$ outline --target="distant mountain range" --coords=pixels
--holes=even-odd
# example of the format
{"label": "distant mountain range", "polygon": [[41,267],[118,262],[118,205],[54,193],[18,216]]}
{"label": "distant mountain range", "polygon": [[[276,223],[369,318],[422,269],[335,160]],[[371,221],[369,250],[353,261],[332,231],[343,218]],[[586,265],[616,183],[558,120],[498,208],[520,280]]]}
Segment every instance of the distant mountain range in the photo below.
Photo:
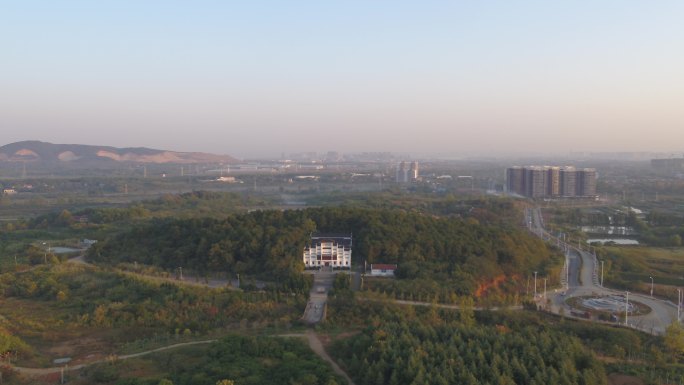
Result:
{"label": "distant mountain range", "polygon": [[240,162],[231,156],[194,152],[180,152],[160,150],[145,148],[118,148],[107,146],[68,144],[56,144],[38,141],[23,141],[0,146],[0,162],[41,162],[47,164],[98,164],[119,162],[166,164],[194,164],[221,163],[226,164]]}

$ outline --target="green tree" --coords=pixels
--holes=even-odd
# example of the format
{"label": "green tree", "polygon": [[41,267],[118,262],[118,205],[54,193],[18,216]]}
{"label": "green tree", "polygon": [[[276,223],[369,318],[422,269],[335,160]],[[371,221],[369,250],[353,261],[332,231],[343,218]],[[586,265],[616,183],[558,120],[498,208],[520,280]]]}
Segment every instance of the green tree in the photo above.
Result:
{"label": "green tree", "polygon": [[473,326],[475,323],[475,318],[474,309],[475,305],[473,299],[470,297],[464,297],[459,301],[460,313],[460,319],[462,324],[467,327]]}
{"label": "green tree", "polygon": [[673,361],[676,361],[684,352],[684,329],[679,322],[674,322],[667,327],[664,339],[665,346],[672,355]]}
{"label": "green tree", "polygon": [[58,216],[55,221],[55,225],[56,224],[60,226],[68,226],[74,223],[73,215],[67,210],[65,208]]}

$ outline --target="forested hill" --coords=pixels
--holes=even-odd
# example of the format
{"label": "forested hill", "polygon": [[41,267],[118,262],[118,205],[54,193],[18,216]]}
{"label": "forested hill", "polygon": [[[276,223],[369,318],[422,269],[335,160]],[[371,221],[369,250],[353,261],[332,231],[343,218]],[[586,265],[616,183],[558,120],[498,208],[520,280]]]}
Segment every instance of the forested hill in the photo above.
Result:
{"label": "forested hill", "polygon": [[89,251],[89,259],[104,263],[135,262],[156,265],[171,269],[181,266],[205,272],[219,272],[244,273],[265,276],[284,276],[303,269],[301,254],[313,231],[353,233],[353,259],[358,263],[365,260],[369,263],[400,263],[400,277],[413,279],[417,276],[455,278],[474,286],[479,282],[502,275],[530,271],[546,262],[552,253],[545,244],[515,226],[483,224],[474,219],[442,218],[396,210],[328,207],[285,211],[261,211],[230,216],[224,219],[158,219],[99,243]]}

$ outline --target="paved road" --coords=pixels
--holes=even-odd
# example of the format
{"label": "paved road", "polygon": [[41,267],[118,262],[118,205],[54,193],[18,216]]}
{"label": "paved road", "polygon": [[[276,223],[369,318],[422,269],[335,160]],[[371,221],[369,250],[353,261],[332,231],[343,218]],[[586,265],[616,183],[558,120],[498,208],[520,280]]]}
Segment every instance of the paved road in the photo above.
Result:
{"label": "paved road", "polygon": [[[460,310],[462,307],[458,305],[442,304],[438,303],[426,302],[413,301],[405,300],[389,300],[396,304],[401,305],[424,306],[433,306],[439,308],[449,309],[454,310]],[[487,307],[472,307],[472,311],[491,311],[514,310],[521,310],[524,308],[520,305],[511,305],[513,306]],[[372,301],[374,299],[366,299]],[[383,300],[376,300],[379,301],[385,301]]]}
{"label": "paved road", "polygon": [[[567,290],[557,290],[548,294],[550,306],[547,310],[558,313],[562,308],[566,315],[570,313],[571,309],[565,302],[569,297],[587,296],[625,295],[624,291],[616,290],[599,286],[599,263],[593,254],[585,250],[566,243],[546,232],[543,226],[543,219],[539,208],[527,210],[526,217],[527,227],[534,233],[544,239],[558,245],[566,251],[566,260],[569,267]],[[628,326],[653,334],[663,334],[665,330],[677,317],[677,306],[668,301],[660,300],[640,293],[629,293],[630,302],[637,301],[649,306],[652,310],[649,314],[642,316],[628,316]],[[540,305],[545,306],[543,299],[538,297]],[[620,320],[624,324],[624,311]]]}
{"label": "paved road", "polygon": [[[677,317],[677,309],[675,305],[670,302],[658,299],[639,293],[630,293],[629,298],[630,302],[634,301],[642,303],[650,307],[652,311],[648,314],[643,316],[628,316],[629,326],[644,331],[654,334],[663,334],[665,330]],[[568,296],[594,296],[625,295],[625,291],[606,288],[599,285],[595,275],[596,268],[595,267],[596,261],[593,254],[583,251],[579,252],[575,251],[580,257],[582,261],[581,278],[582,276],[582,285],[570,289]],[[622,312],[621,322],[624,322],[624,312]]]}
{"label": "paved road", "polygon": [[320,322],[324,319],[325,313],[325,308],[327,301],[327,292],[332,288],[335,278],[336,272],[327,271],[313,271],[309,273],[314,275],[314,282],[310,293],[310,297],[303,315],[302,319],[309,324],[315,324]]}
{"label": "paved road", "polygon": [[586,282],[586,276],[581,275],[582,260],[580,255],[573,250],[569,250],[566,256],[566,260],[569,266],[569,270],[567,282],[567,287],[571,290],[578,287],[582,286],[582,282]]}

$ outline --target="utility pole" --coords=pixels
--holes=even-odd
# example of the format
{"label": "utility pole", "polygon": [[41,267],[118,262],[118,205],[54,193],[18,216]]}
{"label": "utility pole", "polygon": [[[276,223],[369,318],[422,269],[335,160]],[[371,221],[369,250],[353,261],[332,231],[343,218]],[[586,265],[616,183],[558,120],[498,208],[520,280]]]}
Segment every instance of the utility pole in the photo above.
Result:
{"label": "utility pole", "polygon": [[537,292],[536,287],[537,289],[537,271],[535,271],[534,274],[534,298],[536,299]]}
{"label": "utility pole", "polygon": [[180,272],[179,277],[180,275],[180,280],[183,280],[182,267],[177,268],[179,269],[179,274]]}
{"label": "utility pole", "polygon": [[603,280],[604,275],[603,271],[604,267],[604,260],[601,260],[601,287],[605,286],[603,285],[604,279]]}
{"label": "utility pole", "polygon": [[546,291],[547,285],[547,278],[544,278],[544,293],[543,297],[546,302],[547,294],[546,296],[547,290]]}

